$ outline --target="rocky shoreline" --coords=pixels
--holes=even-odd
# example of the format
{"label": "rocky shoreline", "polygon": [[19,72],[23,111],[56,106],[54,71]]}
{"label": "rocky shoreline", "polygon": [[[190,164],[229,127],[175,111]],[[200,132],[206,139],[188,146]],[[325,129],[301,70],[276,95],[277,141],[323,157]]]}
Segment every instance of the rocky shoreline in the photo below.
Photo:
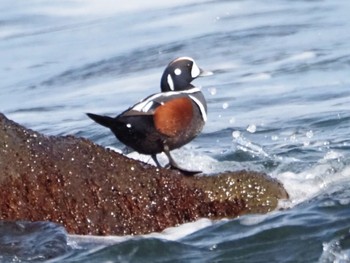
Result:
{"label": "rocky shoreline", "polygon": [[162,169],[131,159],[95,144],[87,139],[70,136],[47,136],[28,129],[8,119],[0,112],[0,190],[2,194],[0,201],[0,220],[49,221],[62,224],[70,234],[115,235],[143,234],[161,231],[168,227],[174,226],[206,217],[211,219],[230,218],[249,213],[265,213],[276,209],[279,200],[289,198],[282,184],[264,174],[250,171],[227,172],[212,176],[184,176],[177,171]]}

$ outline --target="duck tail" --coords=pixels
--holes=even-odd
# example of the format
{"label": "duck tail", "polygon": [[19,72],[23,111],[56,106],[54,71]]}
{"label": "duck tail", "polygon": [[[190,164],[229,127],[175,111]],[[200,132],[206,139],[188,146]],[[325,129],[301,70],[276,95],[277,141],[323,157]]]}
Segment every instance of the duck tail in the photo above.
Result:
{"label": "duck tail", "polygon": [[115,123],[115,118],[110,117],[108,116],[104,116],[90,113],[86,113],[88,117],[89,117],[97,123],[108,128],[111,128]]}

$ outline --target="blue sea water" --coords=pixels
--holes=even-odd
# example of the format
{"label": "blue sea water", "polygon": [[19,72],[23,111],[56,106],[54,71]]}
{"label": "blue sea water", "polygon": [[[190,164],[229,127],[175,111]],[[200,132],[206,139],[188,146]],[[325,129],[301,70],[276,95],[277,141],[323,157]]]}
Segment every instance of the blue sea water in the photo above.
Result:
{"label": "blue sea water", "polygon": [[[114,139],[109,131],[91,122],[83,113],[91,112],[115,115],[146,96],[159,90],[160,76],[169,61],[179,56],[192,56],[202,68],[215,72],[213,76],[196,80],[194,84],[201,86],[208,103],[208,121],[202,134],[188,145],[174,152],[174,156],[185,166],[198,168],[208,173],[230,170],[248,169],[262,171],[281,181],[289,192],[291,199],[280,203],[280,210],[264,215],[248,215],[214,222],[206,219],[145,236],[119,237],[101,237],[68,235],[64,228],[50,223],[0,222],[0,262],[350,262],[350,33],[350,2],[343,0],[276,0],[202,1],[196,0],[115,2],[111,0],[85,1],[2,0],[0,4],[0,111],[17,122],[48,135],[73,135],[88,138],[102,145],[123,149],[123,145]],[[150,162],[149,158],[131,152],[130,156]]]}

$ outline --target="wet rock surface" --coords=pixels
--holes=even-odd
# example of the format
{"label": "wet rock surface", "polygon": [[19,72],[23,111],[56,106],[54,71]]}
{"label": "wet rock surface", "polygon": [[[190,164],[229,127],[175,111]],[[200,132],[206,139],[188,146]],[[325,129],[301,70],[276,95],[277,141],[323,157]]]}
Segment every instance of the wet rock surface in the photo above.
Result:
{"label": "wet rock surface", "polygon": [[52,221],[63,225],[70,234],[116,235],[141,234],[161,231],[166,228],[205,217],[216,219],[236,216],[247,213],[266,213],[276,208],[279,199],[289,198],[281,183],[263,174],[249,171],[229,172],[213,176],[204,176],[186,177],[176,171],[161,169],[131,159],[95,144],[86,139],[69,136],[64,137],[46,136],[23,127],[0,114],[0,220]]}

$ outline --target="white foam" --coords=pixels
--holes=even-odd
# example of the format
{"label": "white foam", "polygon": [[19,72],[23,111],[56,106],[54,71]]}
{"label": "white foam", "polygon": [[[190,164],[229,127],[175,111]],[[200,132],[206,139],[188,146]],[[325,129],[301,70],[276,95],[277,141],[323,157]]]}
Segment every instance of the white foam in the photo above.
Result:
{"label": "white foam", "polygon": [[292,55],[288,57],[276,62],[276,64],[282,64],[294,62],[305,61],[312,59],[316,57],[316,53],[312,51],[305,51],[300,53]]}
{"label": "white foam", "polygon": [[207,227],[212,225],[215,222],[211,220],[206,218],[202,218],[194,222],[187,223],[180,225],[176,227],[171,227],[164,230],[163,232],[159,233],[153,233],[143,236],[148,238],[153,237],[169,240],[177,240],[189,235],[199,230]]}
{"label": "white foam", "polygon": [[[323,245],[323,251],[319,259],[319,262],[349,262],[350,260],[350,250],[345,248],[342,248],[341,244],[344,243],[349,242],[349,234],[338,237],[335,238],[329,242],[324,242]],[[343,241],[346,240],[346,242]]]}
{"label": "white foam", "polygon": [[340,171],[332,173],[333,169],[334,169],[331,163],[321,163],[310,169],[300,173],[286,172],[272,176],[280,180],[283,184],[289,194],[290,198],[289,200],[281,202],[281,206],[286,208],[291,207],[295,205],[310,199],[324,192],[327,192],[331,187],[333,185],[346,181],[350,181],[350,166],[346,167]]}
{"label": "white foam", "polygon": [[249,75],[251,76],[244,77],[240,79],[243,82],[249,82],[260,81],[267,80],[271,79],[271,74],[267,73],[256,73],[258,74]]}
{"label": "white foam", "polygon": [[307,51],[297,54],[294,55],[286,59],[289,61],[299,61],[308,60],[316,57],[316,53],[311,51]]}
{"label": "white foam", "polygon": [[342,154],[337,152],[333,150],[331,150],[327,152],[324,157],[324,160],[330,160],[339,159],[343,157],[343,155]]}
{"label": "white foam", "polygon": [[256,225],[260,223],[261,223],[266,220],[269,216],[268,214],[252,214],[252,215],[241,217],[240,216],[239,220],[242,225],[250,226],[252,225]]}
{"label": "white foam", "polygon": [[[202,229],[212,225],[215,222],[206,218],[202,218],[194,222],[187,223],[174,227],[170,227],[159,233],[152,233],[144,235],[140,235],[137,237],[150,238],[155,238],[167,240],[177,240],[182,238]],[[68,243],[71,247],[78,248],[82,248],[87,244],[90,246],[108,246],[126,241],[130,239],[134,239],[135,237],[134,235],[118,236],[112,236],[74,235],[68,235]]]}

